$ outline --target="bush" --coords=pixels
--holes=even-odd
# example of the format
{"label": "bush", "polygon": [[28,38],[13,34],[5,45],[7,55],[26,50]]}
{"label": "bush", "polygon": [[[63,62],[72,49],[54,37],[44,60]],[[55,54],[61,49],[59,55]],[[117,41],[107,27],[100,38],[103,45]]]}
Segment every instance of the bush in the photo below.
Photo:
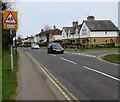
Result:
{"label": "bush", "polygon": [[72,43],[68,42],[65,42],[62,44],[66,45],[70,45]]}
{"label": "bush", "polygon": [[31,44],[31,42],[24,42],[24,44]]}
{"label": "bush", "polygon": [[46,42],[44,43],[36,43],[41,47],[45,47],[49,44]]}

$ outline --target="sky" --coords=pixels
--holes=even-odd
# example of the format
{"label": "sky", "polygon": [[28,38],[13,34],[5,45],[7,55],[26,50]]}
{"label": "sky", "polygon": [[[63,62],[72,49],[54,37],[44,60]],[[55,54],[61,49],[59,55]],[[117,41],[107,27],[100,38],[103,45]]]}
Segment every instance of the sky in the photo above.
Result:
{"label": "sky", "polygon": [[97,2],[93,0],[92,2],[85,1],[79,2],[77,0],[66,2],[61,2],[58,0],[56,3],[54,0],[50,2],[46,2],[34,0],[34,2],[25,0],[26,1],[22,1],[16,2],[15,6],[15,10],[18,11],[18,15],[19,23],[17,33],[17,35],[21,35],[19,36],[25,37],[33,35],[33,36],[39,33],[40,33],[41,29],[45,29],[43,28],[47,25],[51,26],[51,28],[53,28],[54,24],[57,28],[62,30],[63,27],[67,27],[72,26],[72,22],[74,21],[78,21],[80,25],[82,22],[82,21],[87,19],[87,16],[94,16],[96,20],[111,20],[117,27],[118,25],[118,2],[109,0],[109,3],[108,1],[104,2],[105,0],[101,2]]}

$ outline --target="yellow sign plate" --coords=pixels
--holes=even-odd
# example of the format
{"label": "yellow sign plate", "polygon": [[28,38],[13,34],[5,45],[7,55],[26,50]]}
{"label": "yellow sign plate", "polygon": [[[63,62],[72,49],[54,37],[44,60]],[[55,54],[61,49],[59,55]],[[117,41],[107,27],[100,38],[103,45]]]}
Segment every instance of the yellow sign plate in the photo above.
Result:
{"label": "yellow sign plate", "polygon": [[10,11],[4,10],[3,13],[3,29],[7,29],[16,30],[18,29],[18,16],[17,11]]}

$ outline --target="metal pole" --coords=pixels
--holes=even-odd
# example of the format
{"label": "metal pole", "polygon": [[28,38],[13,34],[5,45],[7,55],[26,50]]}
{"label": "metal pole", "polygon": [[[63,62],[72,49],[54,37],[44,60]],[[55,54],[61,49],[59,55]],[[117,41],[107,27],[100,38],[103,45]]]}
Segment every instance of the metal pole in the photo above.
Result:
{"label": "metal pole", "polygon": [[[12,73],[13,71],[13,59],[12,46],[12,42],[11,45],[11,53],[10,58],[11,68]],[[10,35],[12,35],[12,30],[10,30]]]}
{"label": "metal pole", "polygon": [[17,49],[16,38],[16,33],[15,36],[15,48],[16,46],[15,51],[16,56],[17,54]]}

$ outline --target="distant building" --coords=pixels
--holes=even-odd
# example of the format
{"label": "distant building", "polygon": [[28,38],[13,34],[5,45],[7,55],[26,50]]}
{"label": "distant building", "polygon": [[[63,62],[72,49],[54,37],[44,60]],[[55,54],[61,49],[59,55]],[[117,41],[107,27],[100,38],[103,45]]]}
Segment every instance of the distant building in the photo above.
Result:
{"label": "distant building", "polygon": [[[49,39],[49,42],[55,42],[59,41],[57,42],[61,41],[62,37],[61,36],[61,30],[56,28],[56,26],[54,26],[53,29],[47,31],[43,31],[43,30],[42,28],[40,33],[35,35],[34,37],[34,41],[37,43],[42,43],[47,42],[47,39]],[[49,35],[48,33],[49,31]]]}
{"label": "distant building", "polygon": [[92,16],[88,16],[87,19],[88,20],[84,20],[81,25],[76,25],[72,27],[63,27],[62,32],[62,34],[61,34],[64,41],[64,42],[69,41],[71,42],[73,39],[75,44],[79,44],[83,47],[89,47],[105,45],[114,45],[116,44],[116,40],[119,34],[118,32],[119,32],[118,28],[109,20],[94,20],[96,19]]}

